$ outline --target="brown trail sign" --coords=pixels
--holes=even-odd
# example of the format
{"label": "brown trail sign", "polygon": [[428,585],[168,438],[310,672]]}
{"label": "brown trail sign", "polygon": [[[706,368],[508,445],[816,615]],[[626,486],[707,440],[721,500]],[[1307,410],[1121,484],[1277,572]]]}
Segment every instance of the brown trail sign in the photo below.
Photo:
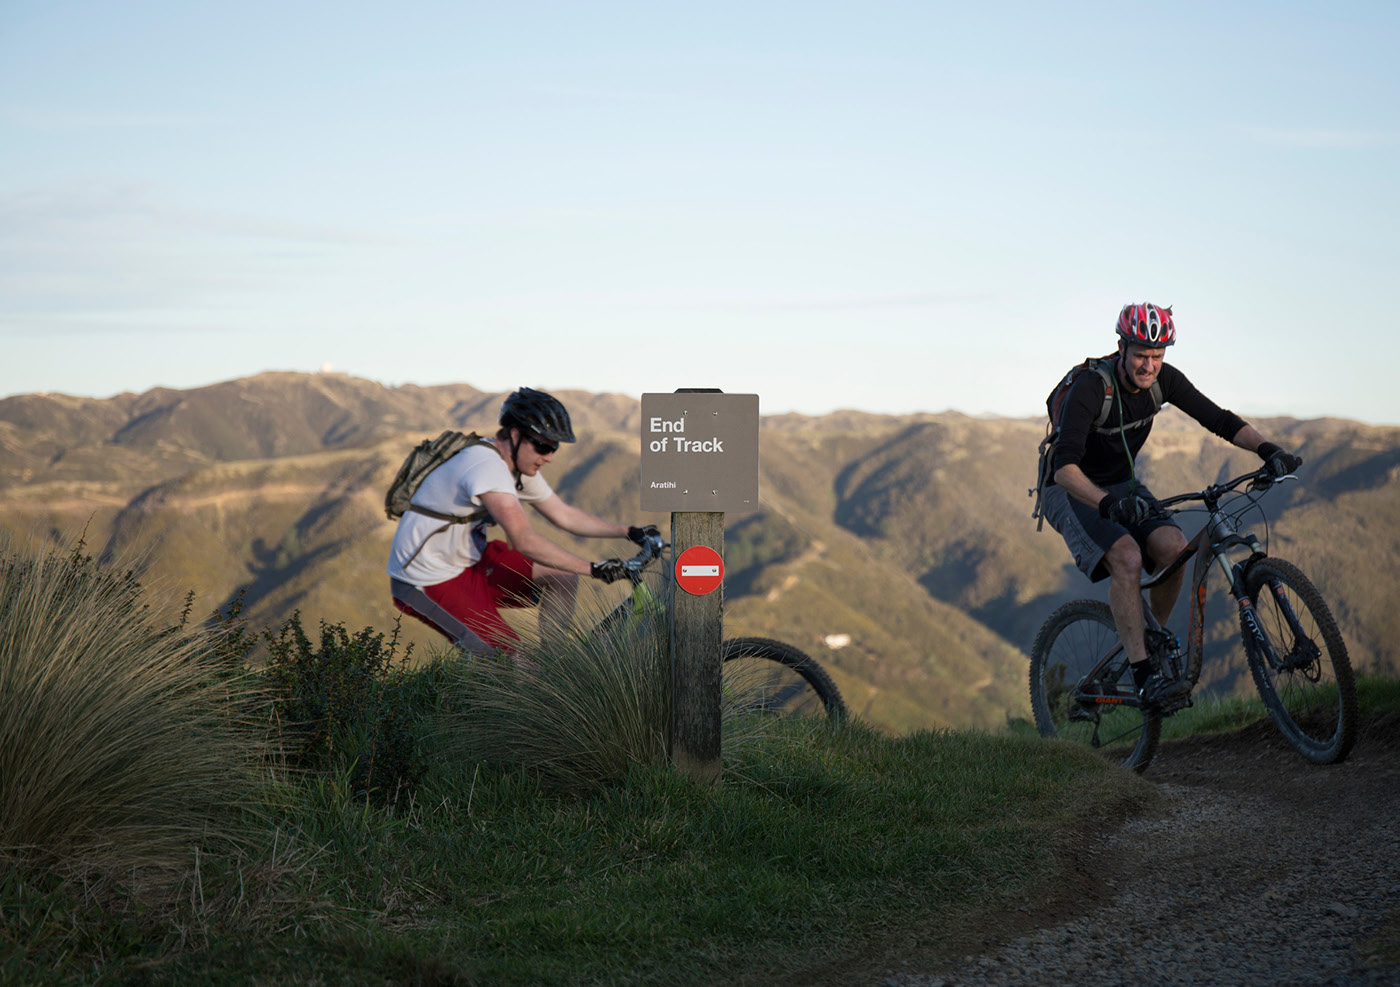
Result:
{"label": "brown trail sign", "polygon": [[720,704],[721,650],[723,615],[723,512],[756,508],[758,501],[758,395],[724,393],[711,389],[683,389],[671,394],[643,394],[641,401],[641,509],[672,512],[672,544],[677,592],[672,593],[671,674],[671,734],[669,740],[672,763],[693,776],[717,780],[721,773]]}

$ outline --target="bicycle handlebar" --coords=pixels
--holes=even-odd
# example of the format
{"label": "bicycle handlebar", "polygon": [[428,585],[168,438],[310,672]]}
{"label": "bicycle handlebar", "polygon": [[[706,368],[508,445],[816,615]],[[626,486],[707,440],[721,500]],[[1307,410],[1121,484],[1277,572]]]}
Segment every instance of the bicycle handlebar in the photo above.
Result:
{"label": "bicycle handlebar", "polygon": [[1265,491],[1275,483],[1298,478],[1295,474],[1288,474],[1282,477],[1274,477],[1265,466],[1219,484],[1212,485],[1201,491],[1178,495],[1158,500],[1163,508],[1184,502],[1201,501],[1211,506],[1225,494],[1234,490],[1242,484],[1249,482],[1251,490]]}
{"label": "bicycle handlebar", "polygon": [[629,572],[629,577],[639,577],[643,569],[653,561],[659,557],[664,549],[670,544],[658,535],[645,537],[636,555],[622,562],[623,567]]}

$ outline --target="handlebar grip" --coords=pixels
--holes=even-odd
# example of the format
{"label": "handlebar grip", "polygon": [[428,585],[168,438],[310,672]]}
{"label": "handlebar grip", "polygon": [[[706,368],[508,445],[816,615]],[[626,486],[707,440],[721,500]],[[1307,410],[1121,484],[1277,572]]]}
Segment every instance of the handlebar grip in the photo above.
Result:
{"label": "handlebar grip", "polygon": [[661,553],[670,544],[659,536],[648,536],[639,547],[637,554],[631,558],[624,561],[624,565],[633,571],[639,572],[652,561],[660,557]]}

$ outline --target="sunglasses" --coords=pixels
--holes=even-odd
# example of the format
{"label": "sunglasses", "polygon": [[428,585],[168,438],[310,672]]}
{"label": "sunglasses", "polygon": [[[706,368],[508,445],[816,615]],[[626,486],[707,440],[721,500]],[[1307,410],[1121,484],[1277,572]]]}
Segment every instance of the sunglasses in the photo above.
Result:
{"label": "sunglasses", "polygon": [[550,455],[557,451],[559,444],[532,435],[527,437],[527,439],[539,455]]}

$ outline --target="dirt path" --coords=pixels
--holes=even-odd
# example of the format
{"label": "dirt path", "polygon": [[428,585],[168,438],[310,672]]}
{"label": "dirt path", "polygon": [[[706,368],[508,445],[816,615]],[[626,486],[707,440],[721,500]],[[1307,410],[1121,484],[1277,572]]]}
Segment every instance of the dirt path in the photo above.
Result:
{"label": "dirt path", "polygon": [[1146,775],[1169,799],[1161,817],[1136,820],[1088,848],[1053,906],[1037,914],[1009,915],[1003,928],[989,930],[982,947],[952,964],[909,964],[867,980],[898,987],[987,984],[1400,984],[1400,717],[1366,723],[1353,755],[1342,765],[1319,768],[1301,760],[1266,722],[1225,737],[1199,738],[1164,745]]}

